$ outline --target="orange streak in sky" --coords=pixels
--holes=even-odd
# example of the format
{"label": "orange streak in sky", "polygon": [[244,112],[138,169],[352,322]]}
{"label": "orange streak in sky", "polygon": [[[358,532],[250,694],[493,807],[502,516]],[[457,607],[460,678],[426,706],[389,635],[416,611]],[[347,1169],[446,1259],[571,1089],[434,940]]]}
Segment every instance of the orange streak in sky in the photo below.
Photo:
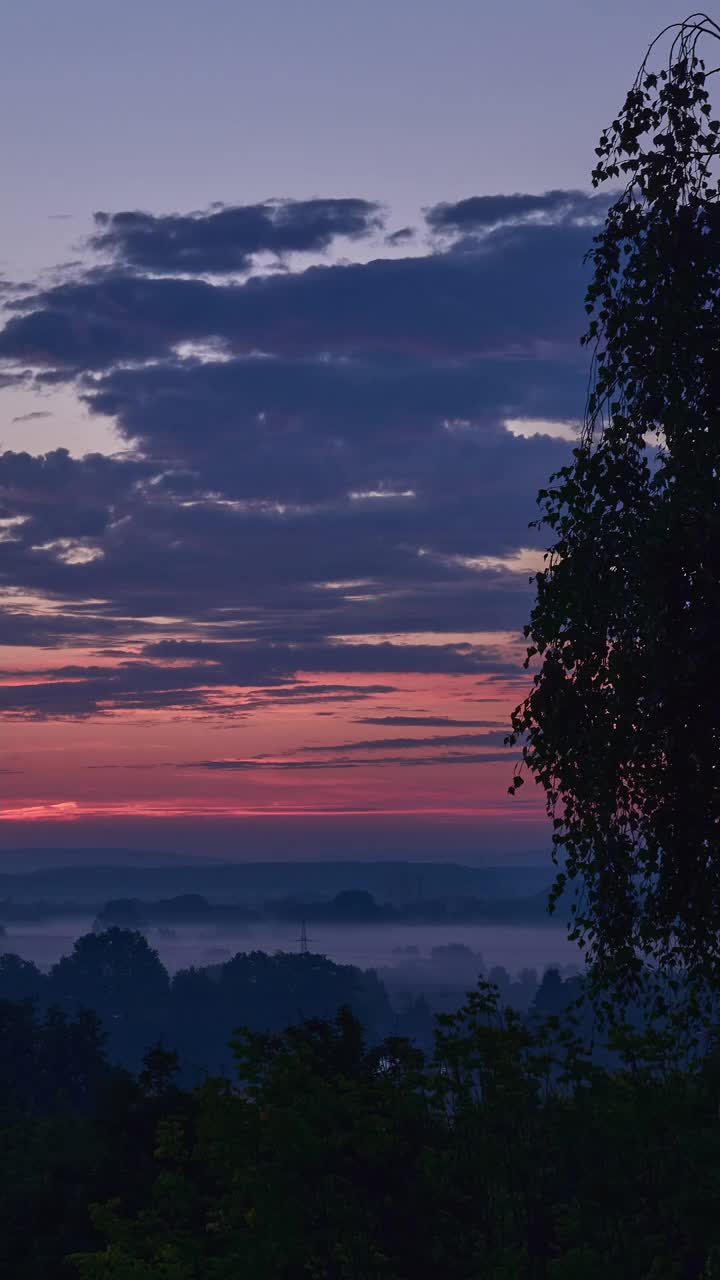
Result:
{"label": "orange streak in sky", "polygon": [[[0,810],[0,821],[46,821],[51,818],[77,822],[89,818],[134,817],[168,819],[173,818],[271,816],[286,814],[316,816],[345,814],[349,816],[371,813],[401,815],[426,814],[474,816],[480,817],[507,816],[507,807],[428,807],[416,806],[384,808],[354,807],[323,808],[295,806],[260,807],[195,803],[184,804],[173,802],[80,803],[73,801],[28,805]],[[514,809],[516,819],[529,818],[536,820],[542,806],[526,806],[524,812],[515,804]]]}

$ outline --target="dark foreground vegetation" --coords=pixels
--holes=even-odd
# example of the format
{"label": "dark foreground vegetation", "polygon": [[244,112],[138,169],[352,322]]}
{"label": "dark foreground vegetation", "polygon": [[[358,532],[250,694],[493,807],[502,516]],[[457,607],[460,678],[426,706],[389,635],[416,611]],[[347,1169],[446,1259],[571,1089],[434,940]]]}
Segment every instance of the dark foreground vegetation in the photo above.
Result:
{"label": "dark foreground vegetation", "polygon": [[494,989],[483,982],[458,1014],[441,1018],[432,1055],[395,1036],[370,1046],[350,1009],[279,1032],[236,1032],[231,1073],[208,1076],[191,1090],[178,1087],[178,1058],[160,1045],[149,1049],[137,1074],[109,1065],[99,1024],[93,1013],[35,1012],[30,1002],[0,1003],[0,1274],[22,1280],[77,1276],[89,1280],[292,1280],[296,1277],[405,1280],[433,1277],[592,1279],[714,1276],[720,1263],[720,1055],[712,1039],[693,1047],[675,1026],[641,1035],[621,1022],[612,1033],[617,1058],[612,1070],[595,1064],[568,1017],[529,1021],[499,1007]]}

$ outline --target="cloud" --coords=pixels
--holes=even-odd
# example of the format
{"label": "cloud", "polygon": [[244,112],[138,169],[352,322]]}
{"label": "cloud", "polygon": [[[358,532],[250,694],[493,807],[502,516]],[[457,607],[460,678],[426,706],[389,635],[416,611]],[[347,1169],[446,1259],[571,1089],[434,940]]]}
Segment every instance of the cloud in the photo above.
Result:
{"label": "cloud", "polygon": [[[241,716],[256,706],[251,697],[246,706],[244,690],[259,684],[293,685],[299,673],[455,675],[471,675],[504,667],[511,673],[515,667],[499,662],[496,654],[468,645],[358,644],[320,643],[313,645],[269,645],[214,646],[213,661],[188,661],[183,665],[168,665],[157,660],[169,654],[180,660],[183,645],[161,642],[154,648],[155,661],[127,660],[114,667],[66,665],[33,672],[33,681],[12,682],[12,673],[5,673],[5,683],[0,685],[0,719],[79,719],[131,711],[171,710],[187,714],[202,712],[217,718]],[[351,690],[341,701],[354,700]]]}
{"label": "cloud", "polygon": [[354,686],[347,684],[338,685],[298,682],[290,686],[251,690],[246,701],[246,706],[253,711],[290,702],[294,705],[307,703],[321,705],[328,702],[348,702],[367,699],[379,695],[388,695],[397,692],[395,686],[383,684],[365,684]]}
{"label": "cloud", "polygon": [[[397,691],[395,686],[383,684],[343,685],[325,685],[319,682],[308,683],[298,682],[265,689],[243,688],[241,692],[229,691],[226,703],[208,699],[205,690],[197,690],[197,706],[189,706],[189,710],[201,711],[207,709],[219,717],[232,714],[234,718],[240,718],[275,707],[304,705],[321,706],[329,703],[346,704],[374,699],[378,695],[394,695]],[[91,765],[87,768],[134,768],[143,766],[117,765]],[[316,714],[331,716],[334,712],[320,712]]]}
{"label": "cloud", "polygon": [[487,720],[472,720],[456,719],[447,716],[419,715],[387,715],[383,716],[371,716],[355,718],[355,723],[391,727],[472,727],[493,728],[497,726],[497,721]]}
{"label": "cloud", "polygon": [[92,247],[131,268],[153,272],[195,274],[244,273],[251,265],[256,255],[263,253],[282,255],[294,252],[316,252],[325,250],[338,238],[360,239],[382,228],[384,219],[380,204],[357,198],[318,198],[306,200],[271,200],[251,205],[219,205],[197,213],[158,215],[143,211],[99,212],[95,214],[96,231],[91,240]]}
{"label": "cloud", "polygon": [[45,455],[35,456],[28,453],[7,451],[0,455],[0,518],[22,517],[28,522],[16,531],[16,537],[30,545],[64,537],[77,538],[100,536],[112,522],[121,516],[129,503],[136,499],[138,486],[153,475],[154,468],[146,462],[133,459],[116,459],[100,454],[89,454],[81,459],[73,459],[66,449],[57,449]]}
{"label": "cloud", "polygon": [[393,247],[407,243],[415,237],[416,233],[416,229],[410,226],[405,226],[385,235],[385,244]]}
{"label": "cloud", "polygon": [[180,769],[222,772],[270,771],[281,772],[300,772],[314,770],[346,770],[379,766],[406,767],[410,768],[443,765],[503,763],[511,763],[515,757],[509,753],[492,753],[461,752],[452,754],[434,754],[417,757],[395,756],[383,756],[375,758],[371,761],[351,759],[334,758],[323,760],[266,760],[254,758],[233,760],[202,760],[180,764],[173,767]]}
{"label": "cloud", "polygon": [[[98,218],[93,243],[110,260],[79,273],[76,268],[12,301],[0,345],[9,378],[35,376],[39,388],[69,383],[93,415],[114,421],[124,452],[75,458],[58,449],[42,457],[10,452],[0,455],[0,517],[3,541],[4,643],[87,650],[87,660],[33,672],[33,684],[7,673],[0,689],[0,715],[40,719],[152,712],[234,718],[263,703],[363,700],[369,684],[391,691],[394,676],[511,677],[517,666],[507,643],[478,642],[478,635],[519,632],[531,601],[525,548],[537,549],[535,494],[569,457],[570,442],[538,433],[538,424],[572,421],[585,401],[586,361],[578,346],[593,200],[577,192],[481,198],[433,207],[426,217],[440,238],[423,254],[270,270],[261,255],[324,250],[337,238],[378,232],[382,213],[372,200],[278,201],[249,206],[216,206],[197,214],[114,213]],[[429,717],[377,717],[386,727],[482,728],[482,724]],[[396,247],[411,229],[402,227],[389,238]]]}
{"label": "cloud", "polygon": [[487,231],[501,226],[541,221],[555,225],[594,224],[601,222],[608,207],[609,199],[605,194],[589,194],[580,190],[555,189],[539,194],[518,193],[475,196],[453,203],[439,203],[426,211],[426,220],[432,231],[445,234],[469,233]]}
{"label": "cloud", "polygon": [[[88,408],[114,418],[122,434],[144,453],[184,461],[187,467],[201,467],[209,480],[218,482],[220,455],[236,464],[234,476],[225,470],[226,486],[239,496],[322,497],[340,492],[406,489],[423,465],[434,467],[438,455],[452,459],[482,445],[484,439],[467,428],[481,428],[511,448],[501,424],[506,418],[572,417],[586,381],[583,364],[575,359],[537,358],[509,355],[500,359],[431,360],[407,357],[300,358],[250,356],[217,363],[175,359],[141,369],[118,369],[86,382],[84,393]],[[291,482],[299,468],[300,484]]]}
{"label": "cloud", "polygon": [[45,411],[34,411],[15,416],[11,420],[12,424],[39,420],[49,418],[53,416],[51,412]]}
{"label": "cloud", "polygon": [[[268,641],[409,631],[515,629],[528,601],[527,574],[494,567],[496,558],[512,554],[534,512],[534,495],[551,470],[566,459],[567,445],[545,439],[520,440],[501,430],[447,432],[442,426],[422,439],[391,450],[390,440],[344,448],[345,485],[321,496],[315,489],[324,451],[299,450],[294,504],[281,510],[276,503],[287,500],[269,460],[267,476],[256,476],[245,497],[235,489],[248,480],[237,454],[220,447],[184,465],[152,463],[145,457],[71,459],[63,450],[36,459],[25,453],[0,456],[0,518],[15,521],[3,551],[5,585],[68,602],[63,615],[42,616],[23,607],[11,611],[5,623],[22,643],[24,631],[47,641],[83,631],[77,613],[99,644],[137,631],[148,613],[225,626]],[[415,497],[354,498],[346,490],[383,484],[414,487]]]}
{"label": "cloud", "polygon": [[391,737],[347,742],[320,747],[307,747],[306,751],[335,751],[339,752],[374,751],[392,748],[399,750],[413,749],[423,747],[443,747],[503,744],[506,735],[505,731],[489,732],[441,735],[412,738]]}
{"label": "cloud", "polygon": [[254,644],[250,641],[236,645],[208,642],[188,642],[167,640],[145,646],[144,653],[151,658],[202,663],[211,683],[230,683],[241,678],[246,681],[250,671],[264,667],[278,678],[298,672],[362,673],[479,674],[486,670],[495,672],[504,665],[512,672],[516,669],[513,663],[503,664],[495,648],[462,642],[430,644],[416,643],[369,643],[326,640],[313,644]]}
{"label": "cloud", "polygon": [[492,237],[471,253],[432,253],[420,256],[311,267],[301,271],[253,276],[241,283],[137,274],[120,264],[72,279],[22,298],[0,336],[0,357],[70,374],[113,367],[121,362],[168,358],[180,343],[214,344],[218,352],[230,355],[262,353],[289,356],[358,355],[371,352],[382,364],[389,354],[439,359],[535,356],[541,353],[576,354],[587,271],[582,261],[589,242],[588,228],[569,225],[528,225],[508,228],[502,237]]}

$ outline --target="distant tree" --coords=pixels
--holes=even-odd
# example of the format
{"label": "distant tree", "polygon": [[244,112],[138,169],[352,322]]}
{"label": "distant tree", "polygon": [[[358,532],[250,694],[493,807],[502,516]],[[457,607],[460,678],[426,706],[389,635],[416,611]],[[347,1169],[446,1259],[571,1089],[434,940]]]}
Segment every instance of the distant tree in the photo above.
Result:
{"label": "distant tree", "polygon": [[503,966],[495,966],[489,969],[488,980],[498,991],[501,997],[510,984],[511,980],[509,973]]}
{"label": "distant tree", "polygon": [[337,921],[350,923],[372,921],[378,919],[383,913],[373,894],[367,891],[358,889],[340,891],[321,911],[317,913]]}
{"label": "distant tree", "polygon": [[445,963],[465,969],[469,968],[478,973],[484,968],[484,959],[480,952],[473,952],[471,948],[463,943],[452,942],[432,947],[431,952],[431,959],[437,963]]}
{"label": "distant tree", "polygon": [[152,1008],[167,998],[168,976],[155,951],[140,933],[114,927],[103,932],[86,934],[77,940],[71,954],[60,959],[50,973],[53,995],[85,1007],[94,1008],[106,1015],[123,1014],[142,1002]]}
{"label": "distant tree", "polygon": [[397,1014],[397,1035],[406,1039],[418,1047],[427,1054],[431,1054],[434,1046],[434,1016],[425,995],[421,994],[410,999],[406,1007]]}
{"label": "distant tree", "polygon": [[152,919],[157,920],[165,920],[175,922],[193,921],[206,919],[213,912],[207,898],[199,894],[189,893],[168,899],[164,899],[152,904]]}
{"label": "distant tree", "polygon": [[142,903],[136,899],[123,899],[109,900],[98,914],[95,924],[96,931],[102,931],[112,927],[116,927],[124,929],[141,930],[146,924],[145,912]]}
{"label": "distant tree", "polygon": [[46,977],[33,962],[24,960],[16,954],[8,952],[0,956],[0,1000],[29,1000],[36,1001],[40,1000],[48,984]]}
{"label": "distant tree", "polygon": [[[649,969],[684,972],[696,987],[720,982],[720,704],[714,685],[720,654],[720,120],[713,117],[701,45],[720,39],[720,26],[700,13],[662,33],[671,42],[666,66],[651,68],[649,52],[619,114],[600,139],[592,183],[624,182],[589,255],[595,271],[585,306],[591,318],[585,340],[593,350],[592,380],[584,427],[572,464],[562,469],[539,495],[542,525],[554,535],[528,627],[528,660],[541,656],[531,693],[513,714],[511,743],[523,742],[523,762],[546,792],[558,871],[552,899],[575,889],[571,935],[581,943],[598,982],[629,995],[641,986]],[[523,783],[521,765],[510,791]]]}
{"label": "distant tree", "polygon": [[238,953],[224,964],[178,971],[173,977],[165,1024],[169,1045],[178,1050],[185,1080],[202,1078],[203,1074],[232,1071],[232,1058],[228,1047],[237,1026],[246,1026],[255,1031],[278,1032],[291,1023],[310,1017],[332,1017],[340,1005],[349,1004],[364,1026],[371,1042],[376,1042],[393,1027],[393,1014],[385,987],[373,971],[363,971],[351,965],[338,965],[323,955],[279,952],[273,955],[258,951]]}
{"label": "distant tree", "polygon": [[240,953],[221,968],[217,992],[231,1027],[246,1025],[254,1029],[280,1030],[294,1021],[309,1017],[332,1017],[340,1005],[350,1005],[372,1039],[380,1039],[392,1023],[392,1014],[385,989],[373,971],[363,971],[351,965],[339,965],[324,956],[315,954],[279,953],[272,956],[262,952]]}
{"label": "distant tree", "polygon": [[565,985],[557,968],[553,967],[546,970],[535,994],[532,1004],[532,1013],[544,1016],[560,1015],[565,1011],[572,998],[565,989]]}
{"label": "distant tree", "polygon": [[87,934],[77,940],[70,956],[63,957],[52,969],[49,978],[49,998],[67,1010],[94,1009],[108,1034],[110,1056],[121,1065],[136,1068],[149,1045],[157,1040],[166,1023],[170,980],[157,954],[141,933],[114,927],[104,932]]}

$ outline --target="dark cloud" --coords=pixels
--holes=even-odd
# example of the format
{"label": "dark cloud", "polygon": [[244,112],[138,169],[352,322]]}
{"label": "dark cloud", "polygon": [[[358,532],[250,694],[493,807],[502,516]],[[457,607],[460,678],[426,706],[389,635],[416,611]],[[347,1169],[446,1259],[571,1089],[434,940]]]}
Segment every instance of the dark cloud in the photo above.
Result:
{"label": "dark cloud", "polygon": [[24,517],[28,524],[15,530],[14,537],[27,545],[37,544],[47,539],[96,537],[100,535],[125,512],[129,503],[138,497],[138,486],[154,474],[155,468],[145,461],[113,458],[100,454],[90,454],[81,459],[73,459],[66,449],[58,449],[41,456],[9,451],[0,454],[0,518]]}
{"label": "dark cloud", "polygon": [[[63,598],[56,609],[16,607],[14,592],[6,591],[0,593],[2,643],[7,646],[36,647],[51,650],[68,646],[97,645],[104,637],[115,636],[125,639],[129,632],[141,630],[145,634],[158,632],[162,633],[164,629],[144,620],[124,617],[118,618],[104,616],[98,605],[84,607],[71,599]],[[123,650],[117,650],[123,656],[130,656]],[[7,544],[3,544],[3,552],[7,551]]]}
{"label": "dark cloud", "polygon": [[305,703],[346,702],[365,699],[379,695],[387,695],[397,692],[395,686],[388,685],[366,684],[355,686],[297,682],[291,686],[265,689],[253,689],[245,704],[251,709],[258,709],[290,702],[294,705]]}
{"label": "dark cloud", "polygon": [[[257,643],[321,641],[333,633],[361,640],[367,632],[383,634],[436,631],[439,635],[478,630],[516,630],[530,602],[529,588],[520,575],[464,574],[450,585],[441,578],[398,584],[387,583],[374,600],[364,601],[362,589],[354,590],[295,589],[281,577],[276,583],[233,579],[231,559],[211,572],[209,582],[194,582],[183,599],[182,576],[183,548],[167,546],[167,582],[162,578],[163,554],[159,547],[144,566],[139,554],[108,576],[103,600],[87,602],[93,593],[84,569],[96,569],[92,582],[102,588],[102,559],[88,565],[69,565],[53,559],[52,550],[13,558],[11,543],[3,544],[3,577],[26,578],[40,596],[51,592],[57,602],[52,610],[13,606],[12,595],[6,599],[2,628],[3,643],[54,648],[86,642],[102,653],[110,646],[110,656],[136,657],[136,650],[121,648],[135,637],[144,640],[190,631],[209,638],[198,642],[212,646],[221,637],[226,642],[251,638]],[[186,560],[199,570],[212,568],[210,553],[202,559],[187,552]],[[150,643],[143,651],[151,660],[159,659]],[[156,610],[167,611],[167,620],[154,618]],[[172,621],[182,616],[182,625]]]}
{"label": "dark cloud", "polygon": [[[202,711],[218,717],[241,715],[258,704],[246,706],[239,691],[262,682],[292,685],[300,673],[375,674],[429,674],[470,675],[498,669],[497,655],[469,645],[354,644],[324,643],[313,645],[263,645],[213,646],[213,661],[187,660],[184,665],[167,665],[158,660],[164,656],[189,659],[193,645],[169,642],[155,646],[154,661],[128,660],[115,667],[95,666],[61,666],[33,674],[34,683],[10,683],[11,674],[6,673],[7,682],[0,685],[0,717],[38,719],[101,716],[122,711],[176,710],[187,713]],[[352,701],[351,692],[337,700]]]}
{"label": "dark cloud", "polygon": [[387,715],[385,716],[372,716],[356,718],[355,723],[380,726],[401,727],[460,727],[491,728],[496,727],[497,722],[490,720],[478,720],[456,719],[445,716],[421,715]]}
{"label": "dark cloud", "polygon": [[237,355],[260,352],[289,356],[413,355],[424,359],[501,358],[576,351],[587,270],[582,264],[590,235],[585,227],[525,225],[483,242],[475,253],[436,253],[416,257],[311,267],[303,271],[252,277],[243,283],[143,276],[119,267],[67,281],[24,298],[0,335],[0,358],[71,372],[109,368],[123,361],[167,357],[178,343],[215,343],[219,351]]}
{"label": "dark cloud", "polygon": [[203,770],[221,772],[239,772],[264,770],[286,772],[301,772],[313,770],[343,770],[381,766],[422,767],[441,765],[504,763],[511,763],[515,757],[507,752],[499,753],[460,752],[449,754],[431,754],[418,757],[396,756],[391,755],[372,758],[372,761],[352,759],[334,758],[323,760],[267,760],[254,758],[234,760],[203,760],[175,765],[176,769]]}
{"label": "dark cloud", "polygon": [[453,203],[439,203],[426,211],[426,221],[433,231],[443,233],[464,233],[487,230],[510,223],[526,222],[533,219],[543,219],[555,224],[591,223],[601,221],[610,200],[605,194],[591,194],[578,190],[555,189],[539,194],[518,193],[475,196]]}
{"label": "dark cloud", "polygon": [[432,474],[439,485],[445,476],[451,487],[480,449],[495,446],[513,450],[517,459],[541,448],[546,455],[563,447],[555,440],[543,445],[513,442],[499,425],[504,417],[569,418],[576,414],[587,378],[582,360],[512,356],[496,360],[433,361],[413,358],[294,359],[249,357],[225,362],[177,360],[139,370],[119,369],[94,380],[85,392],[89,408],[115,418],[122,433],[144,452],[192,469],[187,482],[217,488],[224,474],[223,490],[234,496],[313,502],[353,491],[405,491]]}
{"label": "dark cloud", "polygon": [[211,274],[247,271],[256,255],[267,252],[278,255],[294,252],[316,252],[326,250],[336,238],[358,239],[381,229],[384,221],[380,205],[374,202],[355,198],[325,199],[273,200],[253,205],[219,206],[191,214],[156,215],[141,211],[125,211],[112,214],[101,212],[95,214],[96,232],[91,241],[93,249],[111,254],[118,261],[142,271],[199,274]]}
{"label": "dark cloud", "polygon": [[[243,280],[188,278],[244,270],[254,254],[326,247],[334,237],[376,230],[379,208],[370,201],[271,202],[251,207],[216,207],[197,215],[114,214],[100,218],[94,242],[113,262],[18,298],[0,338],[0,359],[21,363],[6,377],[26,379],[32,365],[41,385],[74,384],[92,413],[112,418],[128,450],[117,456],[9,453],[0,456],[0,589],[5,595],[3,643],[88,649],[87,664],[35,673],[33,685],[9,679],[0,688],[0,713],[34,718],[103,715],[127,709],[235,717],[272,702],[359,701],[370,695],[361,677],[434,674],[509,678],[516,669],[496,646],[458,643],[458,637],[520,629],[529,605],[528,577],[517,549],[534,545],[535,493],[567,459],[570,445],[546,435],[519,437],[505,428],[508,418],[574,419],[585,400],[586,362],[577,342],[581,325],[592,198],[571,191],[540,196],[483,197],[430,210],[429,226],[456,238],[449,251],[259,274]],[[444,728],[483,727],[440,717],[379,718],[379,723]],[[356,672],[352,690],[329,682]],[[117,661],[103,666],[92,651]]]}
{"label": "dark cloud", "polygon": [[385,243],[390,246],[396,246],[407,243],[415,237],[416,233],[416,229],[408,225],[390,233],[385,236]]}
{"label": "dark cloud", "polygon": [[53,416],[51,412],[45,411],[33,411],[27,413],[15,416],[11,420],[13,424],[40,420],[49,418]]}
{"label": "dark cloud", "polygon": [[[0,457],[0,517],[20,521],[7,530],[2,569],[4,585],[51,595],[76,606],[77,615],[40,616],[24,607],[11,611],[4,631],[21,644],[29,635],[46,643],[82,633],[83,625],[99,644],[117,637],[141,627],[143,616],[160,614],[210,625],[217,622],[254,638],[307,640],[333,634],[356,636],[378,632],[515,628],[528,600],[528,575],[463,563],[463,557],[505,555],[530,538],[526,531],[536,490],[567,455],[566,445],[545,439],[521,440],[503,431],[449,433],[440,428],[426,440],[384,457],[384,473],[370,472],[371,450],[363,474],[358,452],[355,484],[362,488],[380,485],[414,486],[415,497],[351,498],[278,509],[275,504],[229,502],[236,477],[227,455],[228,482],[222,490],[223,453],[217,451],[216,499],[185,485],[182,476],[141,459],[92,456],[76,461],[60,450],[39,459],[23,453]],[[264,497],[272,498],[271,474]]]}
{"label": "dark cloud", "polygon": [[[122,646],[139,635],[145,642],[142,654],[151,664],[175,658],[225,665],[232,655],[217,639],[216,628],[228,643],[252,640],[252,655],[278,653],[276,645],[299,644],[309,671],[330,660],[330,670],[407,670],[419,655],[426,670],[468,669],[468,661],[453,648],[435,647],[431,653],[397,645],[378,669],[380,649],[364,652],[363,637],[369,634],[518,630],[529,604],[528,575],[501,568],[466,567],[462,556],[506,554],[524,539],[535,491],[567,450],[548,441],[523,441],[503,433],[482,445],[434,445],[423,462],[418,452],[412,465],[419,496],[411,499],[344,499],[285,509],[204,499],[191,489],[178,494],[142,460],[91,457],[77,461],[60,451],[42,458],[11,454],[0,459],[0,516],[21,521],[5,529],[0,580],[5,588],[54,600],[53,609],[29,607],[21,595],[7,597],[2,630],[5,644],[37,644],[47,647],[84,643],[114,650],[109,656],[137,657],[139,652]],[[172,619],[182,619],[181,630],[195,629],[198,638],[185,647],[162,639],[179,629]],[[89,702],[99,690],[72,687],[51,697]],[[334,634],[359,641],[345,651],[327,643]],[[266,667],[253,665],[246,679],[263,681]],[[498,656],[489,654],[486,671]]]}
{"label": "dark cloud", "polygon": [[[255,645],[251,641],[235,644],[201,641],[161,640],[145,646],[143,652],[147,660],[203,664],[203,669],[210,673],[213,683],[231,683],[241,676],[246,683],[251,668],[264,665],[279,677],[291,672],[373,672],[470,674],[498,669],[498,654],[492,646],[474,645],[466,642],[441,644],[406,643],[394,644],[390,642],[368,643],[329,641],[315,644]],[[176,673],[186,668],[175,668]]]}
{"label": "dark cloud", "polygon": [[328,751],[346,752],[382,750],[388,748],[399,750],[415,749],[422,747],[443,747],[503,744],[507,732],[489,732],[441,735],[412,738],[391,737],[348,742],[319,747],[309,747],[304,750],[315,752]]}

